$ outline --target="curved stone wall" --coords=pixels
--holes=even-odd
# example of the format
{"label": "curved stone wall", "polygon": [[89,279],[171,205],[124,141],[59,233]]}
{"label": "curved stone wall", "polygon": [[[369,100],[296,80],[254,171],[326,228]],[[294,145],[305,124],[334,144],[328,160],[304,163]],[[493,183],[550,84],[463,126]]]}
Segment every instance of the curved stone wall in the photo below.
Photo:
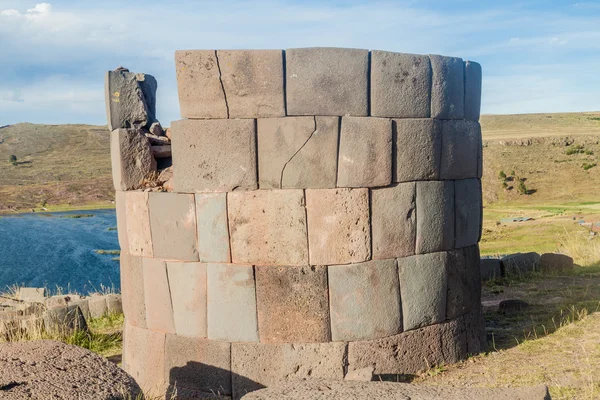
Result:
{"label": "curved stone wall", "polygon": [[181,396],[201,396],[212,393],[234,398],[282,379],[311,378],[342,379],[348,371],[373,366],[376,374],[412,373],[434,364],[454,362],[483,349],[478,244],[481,231],[481,133],[478,121],[481,89],[481,67],[457,58],[350,49],[312,48],[281,51],[184,51],[175,53],[182,120],[173,122],[171,132],[174,179],[172,192],[129,191],[116,193],[122,259],[122,292],[126,321],[123,365],[145,390],[163,392],[176,388]]}

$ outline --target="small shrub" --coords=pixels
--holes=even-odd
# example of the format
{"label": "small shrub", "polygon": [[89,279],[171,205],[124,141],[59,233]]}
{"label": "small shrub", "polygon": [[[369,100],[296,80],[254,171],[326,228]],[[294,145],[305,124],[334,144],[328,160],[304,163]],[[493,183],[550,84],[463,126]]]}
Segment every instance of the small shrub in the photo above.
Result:
{"label": "small shrub", "polygon": [[502,188],[506,190],[508,187],[508,185],[506,181],[503,181],[502,184]]}
{"label": "small shrub", "polygon": [[9,160],[10,163],[14,166],[18,165],[17,164],[17,159],[16,155],[10,155]]}
{"label": "small shrub", "polygon": [[515,170],[512,170],[511,172],[511,176],[515,177],[514,176],[516,175]]}
{"label": "small shrub", "polygon": [[529,192],[524,182],[524,181],[521,180],[518,185],[517,188],[517,190],[519,194],[523,194],[525,195],[529,194]]}
{"label": "small shrub", "polygon": [[591,150],[585,150],[585,154],[588,155],[592,155],[595,153]]}
{"label": "small shrub", "polygon": [[588,170],[598,165],[596,164],[598,163],[584,163],[583,165],[583,169],[587,171]]}
{"label": "small shrub", "polygon": [[507,178],[507,177],[504,171],[502,169],[499,173],[499,179],[504,180]]}
{"label": "small shrub", "polygon": [[584,153],[584,147],[581,145],[576,145],[568,148],[565,152],[566,155],[571,155]]}

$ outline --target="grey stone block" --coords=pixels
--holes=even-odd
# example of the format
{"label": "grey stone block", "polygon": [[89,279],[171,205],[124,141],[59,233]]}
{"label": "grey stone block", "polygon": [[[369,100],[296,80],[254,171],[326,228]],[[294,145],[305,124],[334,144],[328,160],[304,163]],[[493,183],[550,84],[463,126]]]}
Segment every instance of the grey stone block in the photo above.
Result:
{"label": "grey stone block", "polygon": [[393,124],[393,182],[404,182],[422,180],[434,180],[439,179],[442,148],[442,121],[431,119],[394,119]]}
{"label": "grey stone block", "polygon": [[122,314],[123,312],[122,300],[121,295],[115,294],[110,294],[105,296],[106,297],[107,311],[110,314]]}
{"label": "grey stone block", "polygon": [[252,190],[257,189],[256,146],[255,121],[250,119],[242,120],[184,120],[172,122],[173,138],[172,146],[173,158],[173,164],[177,166],[174,170],[174,189],[178,192],[223,192],[235,190]]}
{"label": "grey stone block", "polygon": [[79,307],[79,309],[86,321],[90,319],[91,317],[91,312],[89,306],[89,300],[85,299],[81,299],[79,300],[75,300],[70,303],[71,305],[75,305]]}
{"label": "grey stone block", "polygon": [[468,121],[443,121],[442,142],[441,169],[440,174],[442,179],[460,179],[473,178],[477,177],[479,168],[479,159],[481,152],[481,129],[478,122]]}
{"label": "grey stone block", "polygon": [[110,139],[113,184],[116,191],[122,191],[133,190],[141,188],[144,180],[151,178],[152,174],[156,172],[156,162],[151,152],[151,147],[148,138],[136,130],[130,129],[118,129],[111,132]]}
{"label": "grey stone block", "polygon": [[373,259],[388,259],[415,255],[416,227],[416,182],[408,182],[385,188],[379,188],[371,190],[371,219],[372,253]]}
{"label": "grey stone block", "polygon": [[473,245],[477,243],[481,234],[480,230],[482,225],[481,217],[482,213],[482,193],[481,182],[477,179],[455,180],[455,211],[456,215],[455,228],[455,248],[461,248]]}
{"label": "grey stone block", "polygon": [[400,305],[400,295],[396,260],[387,260],[371,261],[359,264],[328,266],[332,340],[336,341],[359,340],[373,339],[398,334],[402,329],[402,321]]}
{"label": "grey stone block", "polygon": [[123,310],[128,323],[139,328],[146,328],[146,318],[144,288],[144,278],[143,273],[142,258],[126,254],[121,254],[120,262],[121,289]]}
{"label": "grey stone block", "polygon": [[468,354],[473,355],[486,351],[487,347],[485,320],[482,311],[482,306],[476,307],[470,312],[462,317],[461,318],[465,327],[467,350]]}
{"label": "grey stone block", "polygon": [[448,252],[438,252],[398,259],[398,264],[400,287],[402,302],[403,325],[405,331],[425,326],[443,322],[446,316],[447,286],[447,274]]}
{"label": "grey stone block", "polygon": [[299,48],[286,50],[286,81],[287,115],[293,115],[368,116],[368,90],[369,70],[368,51],[359,49],[325,48]]}
{"label": "grey stone block", "polygon": [[482,69],[479,63],[471,61],[464,61],[465,101],[465,119],[475,121],[479,121],[480,115],[482,84]]}
{"label": "grey stone block", "polygon": [[67,306],[57,306],[49,308],[46,310],[43,316],[45,330],[50,333],[61,335],[69,335],[77,331],[87,331],[87,324],[84,316],[80,309],[77,305],[69,305]]}
{"label": "grey stone block", "polygon": [[154,123],[158,122],[156,118],[156,95],[158,87],[158,83],[154,76],[148,74],[138,73],[136,76],[139,85],[142,91],[146,104],[147,109],[148,121],[146,127],[151,128]]}
{"label": "grey stone block", "polygon": [[199,258],[201,262],[230,262],[231,258],[230,251],[226,193],[207,193],[205,194],[195,194],[195,200],[197,223],[197,234]]}
{"label": "grey stone block", "polygon": [[541,271],[546,272],[566,272],[572,270],[574,267],[574,263],[573,258],[566,255],[560,254],[550,253],[546,253],[541,255],[540,262]]}
{"label": "grey stone block", "polygon": [[22,301],[29,302],[36,302],[45,303],[46,289],[44,288],[20,287],[17,293],[17,298]]}
{"label": "grey stone block", "polygon": [[429,57],[425,55],[406,54],[383,51],[371,51],[371,79],[370,83],[371,95],[371,116],[399,118],[429,118],[431,106],[431,67]]}
{"label": "grey stone block", "polygon": [[[137,74],[127,71],[108,71],[105,76],[105,95],[108,126],[110,131],[122,128],[134,128],[149,127],[154,120],[155,116],[156,81],[153,77],[142,74]],[[154,85],[149,83],[153,79]]]}
{"label": "grey stone block", "polygon": [[540,254],[533,252],[528,253],[519,253],[506,256],[501,259],[503,275],[510,276],[518,276],[539,270],[540,264]]}
{"label": "grey stone block", "polygon": [[478,247],[476,245],[448,252],[448,261],[446,265],[447,273],[447,296],[446,319],[453,319],[463,315],[476,308],[481,306],[481,285],[480,260]]}
{"label": "grey stone block", "polygon": [[337,187],[369,187],[386,186],[391,183],[392,173],[392,128],[390,119],[365,117],[343,117],[341,121],[341,128],[339,150],[337,182]]}
{"label": "grey stone block", "polygon": [[463,60],[459,58],[434,55],[429,55],[432,71],[431,115],[432,118],[443,119],[454,119],[459,120],[464,118],[464,71]]}
{"label": "grey stone block", "polygon": [[198,263],[185,263],[167,262],[167,266],[168,280],[173,310],[175,328],[175,332],[179,335],[198,337],[207,337],[207,287],[206,264]]}
{"label": "grey stone block", "polygon": [[258,167],[259,185],[261,189],[296,188],[334,188],[336,184],[339,117],[287,117],[281,118],[258,119],[257,124],[258,158]]}
{"label": "grey stone block", "polygon": [[143,267],[144,297],[146,313],[146,323],[148,329],[168,333],[175,333],[175,329],[173,309],[166,266],[165,262],[161,260],[152,258],[144,258],[142,262]]}
{"label": "grey stone block", "polygon": [[88,303],[91,318],[100,318],[108,314],[108,307],[106,301],[106,297],[102,295],[94,295],[89,298]]}
{"label": "grey stone block", "polygon": [[230,118],[249,118],[280,117],[285,116],[284,97],[283,54],[282,50],[218,50],[217,55],[221,73],[221,77]]}
{"label": "grey stone block", "polygon": [[501,259],[481,259],[481,278],[485,281],[500,277],[502,276]]}
{"label": "grey stone block", "polygon": [[429,182],[417,182],[416,187],[417,199],[416,197],[417,221],[416,254],[420,254],[452,249],[454,245],[454,229],[455,221],[454,198],[454,182],[450,181],[431,181]]}

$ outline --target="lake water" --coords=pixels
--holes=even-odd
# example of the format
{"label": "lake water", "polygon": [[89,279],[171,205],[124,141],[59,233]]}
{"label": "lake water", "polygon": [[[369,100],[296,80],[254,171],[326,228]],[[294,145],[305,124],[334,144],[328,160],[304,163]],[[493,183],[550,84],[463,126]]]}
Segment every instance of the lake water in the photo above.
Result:
{"label": "lake water", "polygon": [[97,254],[94,250],[119,250],[115,210],[87,210],[55,213],[35,213],[0,216],[0,292],[5,291],[6,287],[15,284],[38,287],[46,287],[54,291],[56,287],[67,288],[85,294],[90,291],[99,290],[103,286],[119,288],[120,284],[118,254]]}

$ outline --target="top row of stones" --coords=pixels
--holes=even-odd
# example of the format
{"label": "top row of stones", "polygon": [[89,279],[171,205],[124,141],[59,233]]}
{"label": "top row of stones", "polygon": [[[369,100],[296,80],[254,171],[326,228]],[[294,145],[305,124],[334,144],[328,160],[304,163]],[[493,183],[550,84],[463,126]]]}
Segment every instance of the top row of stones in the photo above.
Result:
{"label": "top row of stones", "polygon": [[209,50],[177,51],[175,55],[181,117],[193,119],[259,118],[291,116],[369,116],[395,118],[423,118],[479,120],[482,72],[480,64],[459,58],[434,55],[422,55],[340,48],[300,48],[284,50]]}

